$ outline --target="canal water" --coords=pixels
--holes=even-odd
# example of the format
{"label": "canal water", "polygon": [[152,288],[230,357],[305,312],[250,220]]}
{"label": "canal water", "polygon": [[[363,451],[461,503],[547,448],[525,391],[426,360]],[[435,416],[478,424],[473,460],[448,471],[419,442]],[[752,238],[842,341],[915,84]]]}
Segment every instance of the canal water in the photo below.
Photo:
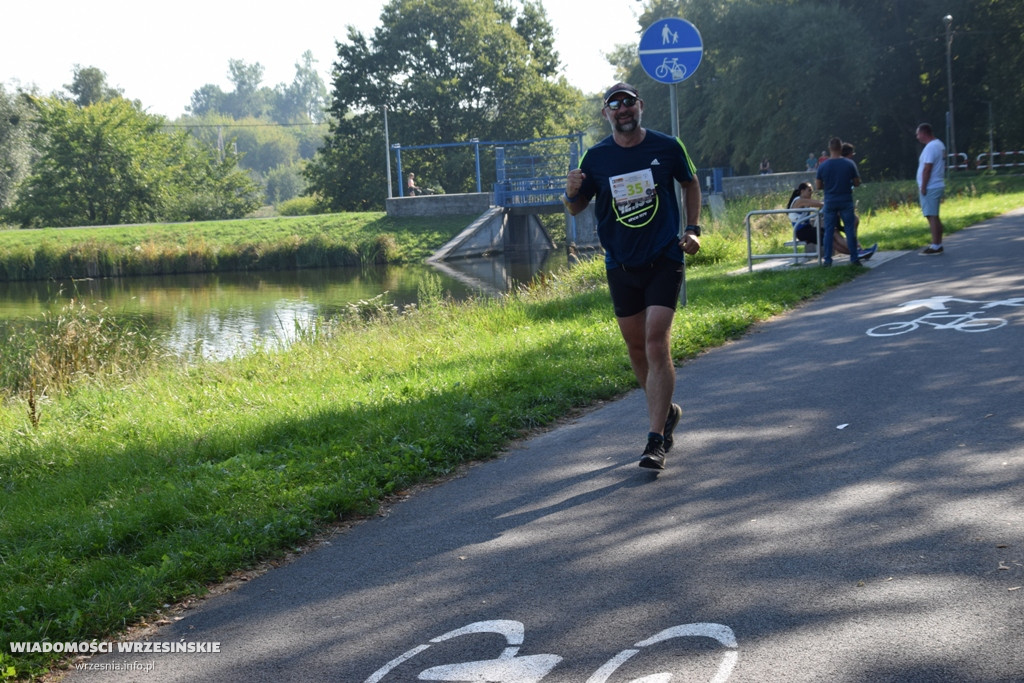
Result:
{"label": "canal water", "polygon": [[330,320],[352,305],[378,297],[401,308],[417,302],[420,291],[441,291],[458,300],[476,296],[495,296],[528,282],[541,273],[552,273],[567,266],[565,250],[558,250],[484,259],[470,259],[434,266],[426,264],[235,273],[223,273],[80,280],[0,283],[0,320],[7,328],[34,324],[46,313],[56,314],[73,300],[103,309],[106,315],[143,318],[172,351],[184,356],[218,360],[238,355],[259,346],[286,344],[318,320]]}

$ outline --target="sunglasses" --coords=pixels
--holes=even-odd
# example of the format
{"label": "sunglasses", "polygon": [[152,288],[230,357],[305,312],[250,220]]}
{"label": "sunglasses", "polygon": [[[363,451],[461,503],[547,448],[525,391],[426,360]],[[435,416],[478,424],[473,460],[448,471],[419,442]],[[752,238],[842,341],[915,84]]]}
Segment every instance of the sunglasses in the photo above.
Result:
{"label": "sunglasses", "polygon": [[622,105],[628,108],[634,106],[637,102],[637,98],[628,96],[618,100],[611,100],[606,103],[606,107],[613,111],[618,110]]}

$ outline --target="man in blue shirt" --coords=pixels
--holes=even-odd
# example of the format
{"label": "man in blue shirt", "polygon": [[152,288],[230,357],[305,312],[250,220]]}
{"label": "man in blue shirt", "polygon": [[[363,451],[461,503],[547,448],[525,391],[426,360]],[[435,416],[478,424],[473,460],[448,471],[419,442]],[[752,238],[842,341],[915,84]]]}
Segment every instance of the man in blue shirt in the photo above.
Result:
{"label": "man in blue shirt", "polygon": [[820,165],[816,173],[816,188],[824,191],[824,205],[823,209],[824,221],[823,251],[824,265],[829,268],[832,264],[833,239],[840,217],[842,218],[852,265],[861,265],[860,261],[857,238],[857,225],[852,191],[853,187],[859,186],[861,181],[856,163],[842,156],[842,142],[837,136],[829,140],[830,158]]}
{"label": "man in blue shirt", "polygon": [[[578,168],[568,172],[563,202],[572,216],[584,210],[594,197],[599,239],[604,250],[608,283],[616,318],[626,345],[632,369],[646,395],[649,418],[648,443],[639,463],[641,467],[663,470],[666,452],[673,446],[673,431],[683,413],[680,406],[672,402],[676,371],[671,356],[671,328],[682,282],[684,253],[695,254],[699,249],[701,192],[693,164],[681,140],[640,126],[644,104],[634,86],[619,82],[605,92],[602,114],[612,128],[612,134],[586,151]],[[687,224],[680,238],[680,210],[675,191],[675,181],[682,187]]]}

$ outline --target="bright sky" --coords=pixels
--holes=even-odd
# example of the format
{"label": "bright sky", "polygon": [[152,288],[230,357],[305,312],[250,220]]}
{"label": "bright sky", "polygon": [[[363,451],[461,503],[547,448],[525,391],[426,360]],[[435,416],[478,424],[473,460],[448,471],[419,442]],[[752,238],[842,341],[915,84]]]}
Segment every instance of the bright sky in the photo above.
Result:
{"label": "bright sky", "polygon": [[[35,83],[46,95],[72,82],[74,64],[104,70],[108,85],[122,89],[126,97],[139,100],[149,112],[175,118],[183,113],[195,90],[210,82],[226,90],[233,89],[227,76],[229,59],[242,59],[248,64],[258,62],[265,68],[263,86],[293,82],[296,64],[307,49],[312,51],[323,80],[330,90],[330,70],[336,55],[335,40],[344,38],[347,24],[354,25],[368,37],[377,25],[385,0],[346,0],[311,3],[228,3],[217,0],[177,0],[160,4],[130,0],[23,0],[3,3],[0,43],[0,81],[10,93],[17,84],[27,88]],[[569,81],[586,93],[601,91],[614,81],[614,71],[603,56],[617,45],[638,43],[640,28],[636,17],[642,7],[638,0],[607,0],[583,5],[557,0],[542,0],[556,37],[556,46]]]}

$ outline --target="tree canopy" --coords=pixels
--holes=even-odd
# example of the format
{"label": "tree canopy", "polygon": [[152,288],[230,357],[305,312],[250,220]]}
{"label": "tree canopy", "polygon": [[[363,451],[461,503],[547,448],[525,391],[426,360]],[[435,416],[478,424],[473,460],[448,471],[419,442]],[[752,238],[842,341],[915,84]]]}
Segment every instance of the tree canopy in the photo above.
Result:
{"label": "tree canopy", "polygon": [[142,112],[137,104],[117,96],[85,106],[54,97],[32,99],[38,134],[33,144],[39,155],[7,215],[10,219],[26,227],[97,225],[161,221],[177,221],[240,217],[259,206],[259,191],[251,179],[238,168],[233,154],[218,160],[213,151],[196,144],[184,131],[164,132],[165,119]]}
{"label": "tree canopy", "polygon": [[84,107],[101,101],[123,96],[122,90],[108,86],[105,72],[95,67],[83,67],[77,64],[74,67],[72,83],[64,86],[73,97],[76,105]]}
{"label": "tree canopy", "polygon": [[[393,0],[382,9],[379,26],[369,38],[350,26],[345,41],[338,43],[338,59],[334,66],[331,132],[327,141],[307,170],[311,188],[331,209],[364,209],[381,206],[387,187],[383,112],[386,108],[391,142],[408,146],[481,140],[519,140],[572,133],[584,124],[580,93],[557,74],[559,59],[553,48],[553,31],[539,2],[527,1],[517,5],[501,0]],[[415,158],[416,173],[452,192],[470,191],[475,184],[473,155],[421,153]]]}
{"label": "tree canopy", "polygon": [[33,126],[31,118],[31,108],[26,97],[18,93],[7,93],[0,83],[0,214],[11,205],[17,195],[17,188],[30,171],[31,165],[35,155],[31,142]]}
{"label": "tree canopy", "polygon": [[[141,102],[127,102],[99,68],[77,66],[65,92],[41,98],[36,91],[0,92],[0,215],[27,225],[84,223],[233,216],[256,200],[255,179],[271,201],[283,201],[302,191],[317,197],[323,210],[381,209],[388,188],[385,114],[390,143],[403,146],[403,171],[415,171],[421,182],[451,192],[475,191],[475,161],[471,147],[404,151],[421,145],[520,140],[589,131],[591,141],[608,133],[597,101],[588,100],[562,78],[552,30],[540,0],[391,0],[382,9],[379,25],[367,36],[351,27],[337,46],[330,96],[307,50],[296,64],[293,82],[264,86],[262,65],[234,58],[228,62],[229,92],[209,83],[194,90],[188,115],[172,123],[144,115]],[[1019,149],[1024,140],[1024,12],[1009,0],[948,0],[941,7],[928,0],[867,0],[857,4],[810,0],[645,0],[637,30],[667,16],[688,19],[701,31],[705,54],[698,72],[677,86],[680,134],[700,166],[731,166],[738,173],[754,173],[765,156],[777,171],[802,169],[808,152],[819,153],[834,134],[854,144],[865,177],[913,177],[919,146],[913,132],[921,121],[930,121],[946,142],[971,158],[988,151],[990,133],[995,151]],[[644,126],[670,131],[668,86],[652,81],[640,67],[635,44],[618,46],[610,58],[620,78],[637,84],[647,104]],[[493,159],[484,148],[481,169],[486,190],[493,179]],[[946,111],[954,95],[955,141],[946,136]],[[948,33],[942,17],[952,15]]]}
{"label": "tree canopy", "polygon": [[188,109],[193,116],[200,117],[213,114],[225,115],[237,120],[252,118],[266,118],[281,124],[291,124],[303,122],[322,123],[325,119],[325,109],[327,102],[327,89],[316,70],[312,52],[307,50],[301,57],[302,61],[295,64],[296,74],[291,84],[282,83],[273,88],[262,85],[265,67],[258,63],[248,64],[242,59],[229,59],[228,76],[234,87],[231,91],[225,92],[215,84],[206,84],[194,91]]}
{"label": "tree canopy", "polygon": [[[991,103],[996,149],[1024,141],[1024,118],[1016,114],[1024,104],[1024,15],[1017,4],[1000,0],[951,0],[940,6],[929,0],[868,0],[858,3],[815,2],[810,0],[649,0],[639,22],[643,28],[664,17],[680,17],[693,23],[701,33],[705,55],[695,75],[677,86],[681,135],[704,165],[731,165],[740,173],[756,172],[757,161],[767,156],[777,170],[801,170],[808,151],[819,152],[833,134],[854,143],[864,172],[886,177],[912,177],[919,147],[913,135],[918,123],[927,121],[943,132],[948,104],[945,15],[952,14],[951,43],[956,149],[973,157],[988,150]],[[648,106],[644,125],[669,131],[668,86],[654,83],[641,69],[634,46],[618,50],[614,60],[626,78],[638,86]]]}

